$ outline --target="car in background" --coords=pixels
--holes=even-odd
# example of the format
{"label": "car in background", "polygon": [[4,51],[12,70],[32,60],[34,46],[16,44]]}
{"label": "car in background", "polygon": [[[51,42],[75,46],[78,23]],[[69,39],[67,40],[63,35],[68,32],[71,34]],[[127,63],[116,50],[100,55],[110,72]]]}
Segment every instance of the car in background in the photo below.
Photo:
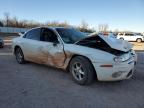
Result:
{"label": "car in background", "polygon": [[20,36],[24,34],[26,32],[19,32],[18,35]]}
{"label": "car in background", "polygon": [[117,38],[120,39],[128,41],[133,41],[140,42],[144,41],[144,36],[138,33],[118,33]]}
{"label": "car in background", "polygon": [[56,28],[44,27],[39,27],[30,30],[23,35],[14,39],[13,40],[12,44],[13,54],[15,55],[16,59],[19,64],[23,64],[27,61],[33,62],[36,63],[43,64],[67,70],[70,72],[75,82],[81,85],[91,84],[90,83],[94,80],[92,79],[96,78],[100,81],[114,81],[128,79],[133,75],[135,68],[135,59],[137,56],[133,50],[132,51],[132,46],[129,42],[120,40],[115,38],[110,38],[103,36],[95,34],[91,34],[91,36],[88,36],[81,32],[75,29],[71,28],[55,27]]}
{"label": "car in background", "polygon": [[4,43],[3,39],[0,38],[0,48],[3,48],[4,47]]}
{"label": "car in background", "polygon": [[102,35],[108,37],[117,38],[117,35],[115,33],[111,32],[101,32],[97,34]]}

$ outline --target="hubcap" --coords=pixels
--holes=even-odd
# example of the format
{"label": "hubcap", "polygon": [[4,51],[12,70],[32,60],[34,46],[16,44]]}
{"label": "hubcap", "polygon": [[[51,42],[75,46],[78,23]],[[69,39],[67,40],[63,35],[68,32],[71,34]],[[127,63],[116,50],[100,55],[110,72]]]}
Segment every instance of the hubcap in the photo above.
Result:
{"label": "hubcap", "polygon": [[20,51],[18,51],[16,57],[18,62],[20,63],[21,62],[23,57]]}
{"label": "hubcap", "polygon": [[137,42],[141,42],[141,40],[139,38]]}
{"label": "hubcap", "polygon": [[85,74],[84,70],[81,64],[77,62],[73,64],[72,69],[72,73],[75,79],[80,80],[82,80],[84,78]]}

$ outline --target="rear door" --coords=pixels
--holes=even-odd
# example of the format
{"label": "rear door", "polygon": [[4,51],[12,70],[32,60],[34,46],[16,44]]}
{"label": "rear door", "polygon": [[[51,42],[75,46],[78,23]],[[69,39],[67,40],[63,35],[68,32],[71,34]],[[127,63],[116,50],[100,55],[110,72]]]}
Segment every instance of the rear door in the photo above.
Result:
{"label": "rear door", "polygon": [[132,38],[130,33],[125,33],[125,35],[124,40],[131,41],[133,40],[130,38]]}
{"label": "rear door", "polygon": [[130,34],[131,40],[132,41],[136,41],[137,40],[137,36],[133,33]]}
{"label": "rear door", "polygon": [[125,36],[125,40],[130,41],[135,41],[136,40],[136,36],[132,33],[126,33]]}
{"label": "rear door", "polygon": [[41,51],[42,47],[42,43],[40,42],[41,28],[35,28],[37,29],[33,29],[25,34],[23,37],[23,39],[22,44],[21,42],[23,52],[26,60],[27,60],[38,63],[44,63],[44,61],[42,61],[42,58],[46,58],[44,59],[47,60],[47,56],[44,56],[44,53],[43,55]]}

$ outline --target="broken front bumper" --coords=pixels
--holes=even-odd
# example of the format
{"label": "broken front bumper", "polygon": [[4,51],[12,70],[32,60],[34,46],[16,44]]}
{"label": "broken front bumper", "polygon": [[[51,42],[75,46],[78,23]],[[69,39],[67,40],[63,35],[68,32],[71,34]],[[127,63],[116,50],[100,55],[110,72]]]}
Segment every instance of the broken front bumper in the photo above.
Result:
{"label": "broken front bumper", "polygon": [[94,67],[96,71],[97,77],[99,81],[116,81],[120,80],[129,79],[133,74],[135,69],[134,66],[135,62],[134,58],[130,60],[128,60],[128,61],[116,64],[115,64],[111,67],[101,67],[102,63],[93,63]]}

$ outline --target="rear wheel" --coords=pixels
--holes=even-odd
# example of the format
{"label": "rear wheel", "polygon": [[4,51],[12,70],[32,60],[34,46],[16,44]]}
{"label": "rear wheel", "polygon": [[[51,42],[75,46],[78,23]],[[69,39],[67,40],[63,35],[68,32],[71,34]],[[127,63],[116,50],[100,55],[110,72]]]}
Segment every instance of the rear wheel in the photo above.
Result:
{"label": "rear wheel", "polygon": [[73,58],[71,62],[70,61],[70,65],[69,69],[73,78],[75,82],[81,85],[84,85],[92,83],[92,82],[94,78],[95,74],[94,72],[95,72],[92,65],[89,60],[81,56],[76,56],[78,57]]}
{"label": "rear wheel", "polygon": [[21,49],[22,48],[17,48],[15,52],[16,59],[19,64],[24,64],[25,62],[23,53]]}
{"label": "rear wheel", "polygon": [[3,48],[5,46],[0,46],[0,48]]}
{"label": "rear wheel", "polygon": [[136,41],[140,43],[141,41],[142,43],[142,39],[137,39]]}
{"label": "rear wheel", "polygon": [[119,38],[122,40],[124,40],[124,38]]}

